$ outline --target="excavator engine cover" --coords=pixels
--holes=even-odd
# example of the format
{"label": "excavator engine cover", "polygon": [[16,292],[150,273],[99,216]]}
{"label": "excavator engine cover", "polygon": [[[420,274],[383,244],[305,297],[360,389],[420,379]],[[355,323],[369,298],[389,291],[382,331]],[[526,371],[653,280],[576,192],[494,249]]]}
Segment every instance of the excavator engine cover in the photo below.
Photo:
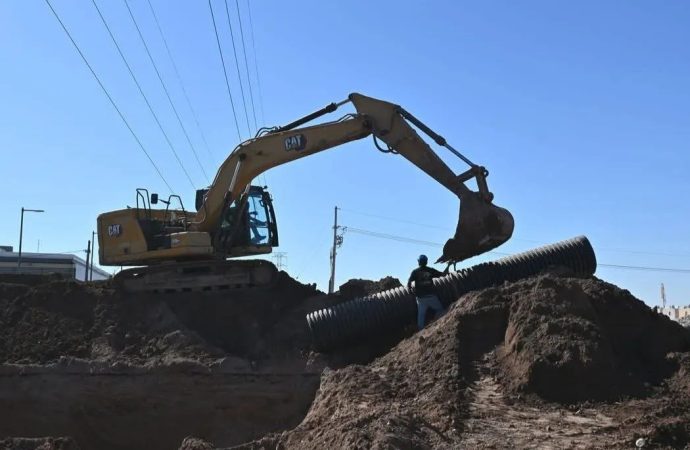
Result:
{"label": "excavator engine cover", "polygon": [[444,246],[442,255],[436,262],[455,263],[494,249],[508,240],[512,235],[514,227],[514,221],[510,212],[485,200],[478,194],[473,192],[469,195],[464,195],[461,201],[459,216],[459,220],[454,237],[449,239]]}

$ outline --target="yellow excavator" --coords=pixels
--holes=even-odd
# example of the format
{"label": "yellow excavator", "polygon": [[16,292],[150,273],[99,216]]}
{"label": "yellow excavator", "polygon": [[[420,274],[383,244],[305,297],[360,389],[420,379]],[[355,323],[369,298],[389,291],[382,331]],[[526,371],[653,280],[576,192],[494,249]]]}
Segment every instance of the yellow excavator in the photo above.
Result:
{"label": "yellow excavator", "polygon": [[[135,207],[105,213],[98,216],[99,260],[101,265],[138,266],[118,272],[114,280],[127,291],[169,292],[244,288],[270,285],[276,279],[277,271],[274,265],[262,259],[227,259],[269,253],[278,243],[278,228],[270,194],[264,187],[250,185],[253,179],[273,167],[337,146],[372,135],[376,146],[382,153],[400,154],[460,198],[460,214],[455,236],[447,241],[437,262],[454,263],[493,249],[510,239],[514,226],[512,215],[507,210],[492,204],[493,198],[486,181],[488,172],[484,167],[474,164],[418,119],[396,104],[353,93],[344,101],[335,103],[284,126],[260,129],[255,137],[239,144],[222,164],[210,187],[196,191],[196,212],[185,210],[180,196],[172,195],[164,200],[144,189],[137,189]],[[412,125],[466,163],[470,169],[456,175],[419,135]],[[337,109],[350,101],[357,111],[335,121],[309,126],[303,125]],[[474,178],[479,191],[472,191],[464,183]],[[165,208],[153,209],[159,202],[165,204]]]}

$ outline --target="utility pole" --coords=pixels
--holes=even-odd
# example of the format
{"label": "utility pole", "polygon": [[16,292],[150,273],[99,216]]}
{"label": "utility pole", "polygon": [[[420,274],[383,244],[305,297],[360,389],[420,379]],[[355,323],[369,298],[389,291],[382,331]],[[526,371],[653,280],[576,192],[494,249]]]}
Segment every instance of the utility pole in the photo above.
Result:
{"label": "utility pole", "polygon": [[88,281],[89,264],[89,260],[91,252],[91,242],[90,239],[87,243],[86,256],[86,261],[85,270],[84,281]]}
{"label": "utility pole", "polygon": [[665,288],[663,283],[661,283],[661,292],[662,308],[665,308],[666,306],[666,301]]}
{"label": "utility pole", "polygon": [[329,294],[333,293],[335,289],[335,274],[336,266],[337,248],[341,246],[343,242],[343,234],[338,234],[338,231],[342,229],[343,233],[347,229],[338,225],[338,208],[336,205],[334,214],[333,237],[333,243],[330,256],[331,269],[331,273],[329,281]]}
{"label": "utility pole", "polygon": [[95,249],[96,248],[95,243],[96,243],[95,238],[96,232],[92,230],[92,252],[90,265],[89,270],[89,275],[88,277],[89,281],[93,281],[93,273],[94,257],[96,252]]}
{"label": "utility pole", "polygon": [[22,250],[23,232],[23,217],[25,212],[30,212],[43,213],[45,210],[35,209],[27,209],[23,207],[21,208],[20,231],[19,246],[17,266],[17,271],[19,271],[21,267]]}

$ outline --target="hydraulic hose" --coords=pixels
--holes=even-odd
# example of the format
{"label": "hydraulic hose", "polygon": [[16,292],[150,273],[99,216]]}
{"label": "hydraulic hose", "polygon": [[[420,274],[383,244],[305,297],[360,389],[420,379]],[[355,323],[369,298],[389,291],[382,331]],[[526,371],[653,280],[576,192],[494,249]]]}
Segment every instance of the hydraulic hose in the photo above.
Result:
{"label": "hydraulic hose", "polygon": [[[398,287],[315,311],[305,316],[313,344],[319,350],[323,351],[362,341],[367,338],[401,329],[410,324],[415,323],[417,311],[416,301],[414,291],[405,287]],[[566,267],[576,276],[590,276],[594,274],[597,265],[594,251],[588,239],[584,235],[499,259],[495,261],[483,263],[434,279],[434,285],[441,301],[445,305],[449,305],[468,292],[522,279],[532,276],[552,267]]]}

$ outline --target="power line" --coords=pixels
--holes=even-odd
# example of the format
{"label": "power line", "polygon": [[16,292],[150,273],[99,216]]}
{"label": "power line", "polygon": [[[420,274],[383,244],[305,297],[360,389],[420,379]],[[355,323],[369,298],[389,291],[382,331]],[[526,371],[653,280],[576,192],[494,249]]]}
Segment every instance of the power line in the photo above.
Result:
{"label": "power line", "polygon": [[401,242],[436,247],[443,247],[443,244],[438,243],[434,242],[399,236],[357,228],[351,227],[344,227],[345,231],[347,232],[370,236],[385,239]]}
{"label": "power line", "polygon": [[145,155],[171,193],[174,193],[174,191],[161,172],[126,119],[121,111],[109,93],[77,44],[52,5],[49,0],[44,0],[48,6],[75,48],[110,102]]}
{"label": "power line", "polygon": [[245,42],[243,30],[241,14],[238,0],[235,0],[237,10],[238,18],[240,29],[241,39],[245,64],[245,67],[247,75],[247,82],[248,82],[252,111],[255,129],[258,129],[256,117],[255,107],[249,70],[246,47]]}
{"label": "power line", "polygon": [[186,177],[193,188],[195,188],[194,184],[190,176],[168,136],[161,124],[159,119],[151,105],[142,88],[132,69],[122,51],[107,22],[102,13],[95,0],[91,0],[95,8],[118,52],[128,70],[129,73],[137,87],[154,119],[173,153],[175,158],[182,169]]}
{"label": "power line", "polygon": [[438,230],[448,231],[448,227],[444,227],[427,224],[396,218],[384,216],[368,213],[356,211],[344,208],[341,208],[343,211],[359,215],[391,221],[419,226],[429,228],[440,229]]}
{"label": "power line", "polygon": [[[400,242],[438,247],[443,247],[443,244],[421,240],[383,233],[363,229],[348,227],[344,227],[347,232],[350,232]],[[630,270],[645,271],[654,271],[678,273],[690,273],[690,269],[678,268],[657,267],[626,265],[601,263],[597,263],[597,266],[603,267]],[[500,252],[491,251],[485,253],[503,256],[510,256],[513,254]]]}
{"label": "power line", "polygon": [[[409,224],[422,227],[442,230],[448,232],[452,231],[446,227],[416,222],[403,219],[358,211],[345,208],[339,208],[340,210],[354,214],[395,222]],[[657,251],[635,250],[615,248],[597,246],[598,250],[603,251],[618,252],[635,254],[661,256],[682,257],[690,257],[690,254],[673,253]],[[545,242],[539,240],[520,238],[512,238],[513,241],[527,242],[542,245],[546,245]]]}
{"label": "power line", "polygon": [[130,16],[134,24],[141,41],[145,49],[149,59],[154,69],[172,109],[187,141],[202,172],[208,183],[210,183],[210,181],[194,147],[188,134],[186,129],[183,124],[179,114],[172,100],[167,88],[157,67],[136,20],[129,5],[129,0],[123,0],[126,6]]}
{"label": "power line", "polygon": [[685,254],[662,252],[654,251],[636,250],[632,250],[613,248],[602,247],[598,247],[599,249],[608,251],[634,254],[647,255],[661,256],[682,257],[690,257],[690,254]]}
{"label": "power line", "polygon": [[250,138],[252,135],[252,130],[250,126],[249,118],[243,85],[242,81],[234,38],[234,35],[232,27],[231,22],[227,0],[224,1],[226,14],[231,40],[235,62],[240,89],[248,131]]}
{"label": "power line", "polygon": [[207,150],[212,159],[214,156],[209,146],[204,133],[200,125],[198,118],[189,98],[180,74],[169,47],[161,27],[154,9],[150,0],[147,0],[156,25],[175,73],[180,86],[197,128]]}
{"label": "power line", "polygon": [[259,104],[261,116],[261,121],[263,126],[265,124],[265,120],[263,108],[263,100],[258,67],[256,48],[255,46],[254,31],[251,12],[250,2],[251,1],[247,0],[247,7],[250,26],[250,33],[251,37],[252,47],[254,58],[254,63],[256,75],[257,87],[259,98]]}
{"label": "power line", "polygon": [[232,109],[235,124],[238,136],[240,143],[242,139],[238,123],[237,116],[231,92],[226,68],[217,29],[214,12],[212,7],[211,0],[209,0],[208,3],[211,14],[213,25],[219,53],[222,64],[226,85]]}
{"label": "power line", "polygon": [[655,267],[633,266],[628,265],[608,264],[598,263],[597,266],[604,267],[620,269],[638,270],[645,271],[658,271],[662,272],[685,273],[690,273],[690,269],[674,268]]}
{"label": "power line", "polygon": [[[263,102],[257,58],[254,34],[254,30],[251,12],[250,2],[247,0],[247,10],[249,19],[251,40],[254,59],[254,65],[256,76],[257,87],[259,98],[259,103],[262,125],[265,125],[265,120],[263,108]],[[257,126],[256,119],[256,109],[252,96],[252,104],[254,117],[255,127]],[[262,172],[263,185],[267,186],[268,184],[266,175]],[[245,47],[245,65],[246,63],[246,49]],[[238,7],[238,17],[239,15],[239,5]],[[244,46],[244,37],[243,39],[243,48]],[[249,70],[248,73],[248,80],[249,76]]]}
{"label": "power line", "polygon": [[312,247],[310,254],[302,253],[302,255],[299,264],[295,266],[296,270],[294,271],[296,280],[297,278],[298,280],[304,270],[304,266],[313,259],[314,255],[318,252],[319,253],[323,252],[324,256],[327,252],[327,247],[330,247],[331,236],[327,236],[317,245]]}

